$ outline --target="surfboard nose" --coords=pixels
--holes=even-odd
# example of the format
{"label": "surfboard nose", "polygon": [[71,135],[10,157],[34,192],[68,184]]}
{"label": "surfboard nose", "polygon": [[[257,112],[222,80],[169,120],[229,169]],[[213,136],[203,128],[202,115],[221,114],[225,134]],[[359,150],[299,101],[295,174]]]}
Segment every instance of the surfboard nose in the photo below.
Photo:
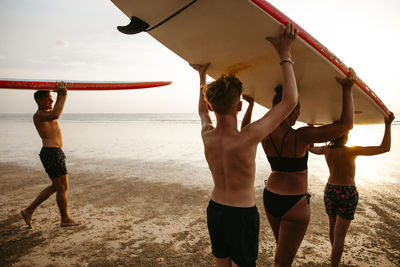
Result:
{"label": "surfboard nose", "polygon": [[125,26],[117,26],[117,28],[121,33],[128,34],[136,34],[141,32],[145,30],[149,27],[149,24],[142,20],[134,16],[133,15],[129,24]]}

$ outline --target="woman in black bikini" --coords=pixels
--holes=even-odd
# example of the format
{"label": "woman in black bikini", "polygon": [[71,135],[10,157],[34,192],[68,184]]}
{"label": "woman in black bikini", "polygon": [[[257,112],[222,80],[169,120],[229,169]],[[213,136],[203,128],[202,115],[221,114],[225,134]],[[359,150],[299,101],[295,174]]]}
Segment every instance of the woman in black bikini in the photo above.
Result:
{"label": "woman in black bikini", "polygon": [[[264,191],[264,204],[266,215],[274,234],[277,243],[274,261],[276,266],[290,266],[302,241],[310,220],[310,196],[307,190],[307,170],[308,148],[310,144],[329,141],[338,137],[349,131],[353,125],[353,99],[351,90],[356,78],[354,71],[350,67],[348,76],[344,79],[336,77],[336,79],[343,87],[343,101],[341,118],[338,122],[318,127],[303,127],[296,130],[292,128],[300,113],[300,103],[280,126],[262,141],[262,145],[270,163],[272,171],[267,181]],[[247,97],[243,98],[250,103],[242,122],[242,127],[250,123],[253,104],[253,99]],[[281,101],[281,89],[278,85],[273,102],[274,106]]]}

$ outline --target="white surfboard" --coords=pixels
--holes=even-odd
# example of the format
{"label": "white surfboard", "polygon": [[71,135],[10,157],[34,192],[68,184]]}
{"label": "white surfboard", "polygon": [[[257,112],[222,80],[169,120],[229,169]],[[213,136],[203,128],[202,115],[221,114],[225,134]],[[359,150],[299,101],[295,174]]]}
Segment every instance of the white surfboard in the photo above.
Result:
{"label": "white surfboard", "polygon": [[[212,62],[207,74],[216,79],[221,74],[233,73],[244,83],[245,93],[253,97],[256,102],[268,108],[271,108],[274,91],[274,87],[282,83],[282,73],[277,53],[270,43],[265,40],[265,36],[276,36],[279,31],[280,25],[292,21],[281,12],[264,0],[144,0],[111,0],[129,18],[135,17],[129,26],[119,27],[120,31],[126,33],[134,33],[146,31],[153,37],[185,60],[191,63],[201,63]],[[301,108],[300,121],[316,124],[324,124],[329,123],[340,118],[342,98],[341,87],[335,80],[335,76],[345,77],[349,69],[333,54],[304,30],[295,24],[299,31],[299,38],[295,41],[292,51],[292,55],[295,62],[294,68],[298,85]],[[354,87],[355,123],[360,124],[382,123],[384,117],[388,115],[389,111],[383,103],[365,83],[359,78]]]}

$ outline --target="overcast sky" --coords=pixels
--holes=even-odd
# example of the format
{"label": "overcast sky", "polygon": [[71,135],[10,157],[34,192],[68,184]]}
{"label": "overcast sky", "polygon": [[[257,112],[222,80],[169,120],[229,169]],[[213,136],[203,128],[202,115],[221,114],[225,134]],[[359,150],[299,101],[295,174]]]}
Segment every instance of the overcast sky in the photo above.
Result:
{"label": "overcast sky", "polygon": [[[164,47],[146,33],[128,36],[118,32],[115,26],[128,24],[129,20],[110,0],[0,0],[0,78],[117,81],[144,81],[165,80],[174,81],[172,86],[141,90],[112,92],[70,92],[64,112],[73,113],[161,113],[186,112],[193,113],[197,111],[198,88],[197,74],[184,61]],[[398,50],[400,46],[400,0],[271,0],[270,2],[300,25],[336,55],[348,66],[352,66],[361,78],[384,102],[394,113],[399,113],[400,95],[400,54]],[[30,91],[5,90],[0,88],[0,113],[29,113],[37,110]]]}

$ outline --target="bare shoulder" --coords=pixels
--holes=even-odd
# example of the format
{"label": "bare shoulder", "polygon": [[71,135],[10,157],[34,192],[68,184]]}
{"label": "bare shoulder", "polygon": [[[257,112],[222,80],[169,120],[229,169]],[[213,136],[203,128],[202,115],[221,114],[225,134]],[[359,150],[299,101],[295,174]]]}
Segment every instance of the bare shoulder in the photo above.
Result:
{"label": "bare shoulder", "polygon": [[205,136],[212,132],[215,128],[212,124],[204,124],[202,125],[201,134],[203,136]]}
{"label": "bare shoulder", "polygon": [[216,128],[210,123],[208,123],[204,125],[203,130],[204,132],[208,132],[213,130]]}
{"label": "bare shoulder", "polygon": [[49,111],[38,110],[34,115],[33,118],[35,122],[40,122],[51,121],[55,119],[54,117],[53,119],[52,113]]}
{"label": "bare shoulder", "polygon": [[361,146],[353,146],[349,147],[347,146],[343,148],[347,149],[345,150],[351,152],[356,151],[362,148]]}
{"label": "bare shoulder", "polygon": [[35,122],[41,121],[40,120],[42,111],[39,110],[35,112],[33,116],[34,123]]}
{"label": "bare shoulder", "polygon": [[215,127],[213,125],[209,124],[207,125],[202,125],[201,134],[203,141],[205,141],[211,137],[209,136],[212,136],[213,131],[214,133]]}
{"label": "bare shoulder", "polygon": [[347,152],[349,153],[356,154],[358,153],[366,147],[358,146],[352,146],[350,147],[345,147]]}
{"label": "bare shoulder", "polygon": [[331,147],[325,146],[324,154],[328,156],[334,156],[334,155],[342,157],[343,156],[345,156],[350,153],[349,152],[347,148],[348,147]]}
{"label": "bare shoulder", "polygon": [[358,154],[358,149],[359,147],[352,146],[352,147],[345,146],[343,147],[331,149],[332,153],[339,153],[340,156],[345,157],[355,158]]}
{"label": "bare shoulder", "polygon": [[[309,137],[313,135],[316,130],[317,132],[317,128],[319,127],[308,126],[304,126],[297,129],[294,129],[293,131],[296,136],[297,142],[299,142],[304,144],[306,145],[314,143],[312,142],[311,142]],[[322,146],[318,147],[321,148],[322,148]]]}

